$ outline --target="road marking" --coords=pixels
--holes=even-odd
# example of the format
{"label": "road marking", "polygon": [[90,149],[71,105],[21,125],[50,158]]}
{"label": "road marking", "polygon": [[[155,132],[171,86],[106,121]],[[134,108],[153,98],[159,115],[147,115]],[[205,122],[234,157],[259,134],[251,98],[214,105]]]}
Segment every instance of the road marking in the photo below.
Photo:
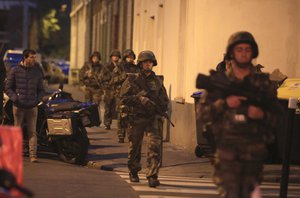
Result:
{"label": "road marking", "polygon": [[[116,172],[120,177],[130,184],[133,189],[137,192],[140,198],[168,198],[170,197],[175,198],[196,197],[215,198],[219,197],[217,190],[217,187],[213,183],[211,178],[201,178],[187,177],[165,176],[159,176],[159,178],[161,185],[156,188],[152,188],[148,187],[148,182],[146,178],[145,174],[139,174],[140,179],[140,183],[132,183],[130,182],[128,173],[120,172]],[[261,185],[262,194],[264,198],[277,198],[279,195],[280,184],[267,182]],[[288,197],[295,198],[300,198],[300,184],[289,184],[289,190]]]}

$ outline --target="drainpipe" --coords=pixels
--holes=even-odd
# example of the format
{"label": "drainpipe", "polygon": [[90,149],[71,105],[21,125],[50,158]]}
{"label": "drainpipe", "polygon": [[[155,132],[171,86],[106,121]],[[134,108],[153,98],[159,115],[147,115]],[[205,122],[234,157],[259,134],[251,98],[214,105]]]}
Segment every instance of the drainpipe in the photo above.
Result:
{"label": "drainpipe", "polygon": [[29,5],[28,4],[28,0],[24,0],[23,5],[23,24],[22,41],[22,45],[23,49],[26,49],[28,46],[28,21],[29,23],[28,17],[29,15],[28,14],[29,8],[28,10]]}

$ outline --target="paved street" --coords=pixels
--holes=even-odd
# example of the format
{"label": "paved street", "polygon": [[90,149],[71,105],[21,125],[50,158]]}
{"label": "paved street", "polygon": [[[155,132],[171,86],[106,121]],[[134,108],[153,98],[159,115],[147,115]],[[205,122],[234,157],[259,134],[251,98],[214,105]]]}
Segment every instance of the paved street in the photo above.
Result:
{"label": "paved street", "polygon": [[[50,159],[43,158],[39,160],[39,163],[33,164],[29,162],[28,158],[24,158],[24,185],[34,192],[36,198],[51,198],[55,197],[59,198],[74,197],[87,197],[91,198],[102,197],[113,198],[121,196],[131,198],[138,197],[136,192],[125,182],[122,179],[112,172],[108,172],[104,171],[87,168],[85,167],[72,165],[61,162],[54,158]],[[48,155],[43,157],[49,157]]]}
{"label": "paved street", "polygon": [[[34,164],[29,163],[27,158],[24,159],[24,184],[35,192],[36,197],[139,197],[145,198],[156,197],[218,197],[216,188],[211,179],[212,171],[212,167],[208,158],[196,158],[194,154],[174,145],[164,142],[163,157],[163,165],[160,171],[160,176],[161,186],[155,189],[148,187],[145,175],[146,171],[146,146],[143,147],[142,156],[143,169],[140,174],[141,182],[133,184],[129,182],[127,166],[127,153],[128,139],[122,144],[118,143],[116,128],[116,121],[113,121],[112,130],[105,130],[103,126],[97,127],[87,128],[91,144],[89,149],[88,162],[86,167],[77,166],[68,164],[58,161],[57,156],[44,153],[40,154],[40,163]],[[264,197],[278,197],[279,193],[279,182],[281,165],[265,165],[265,180],[262,186],[262,190]],[[300,197],[299,166],[291,166],[291,177],[288,197]],[[70,86],[65,86],[66,90],[72,92],[76,99],[82,100],[83,94],[78,88]],[[147,141],[146,135],[143,142]]]}

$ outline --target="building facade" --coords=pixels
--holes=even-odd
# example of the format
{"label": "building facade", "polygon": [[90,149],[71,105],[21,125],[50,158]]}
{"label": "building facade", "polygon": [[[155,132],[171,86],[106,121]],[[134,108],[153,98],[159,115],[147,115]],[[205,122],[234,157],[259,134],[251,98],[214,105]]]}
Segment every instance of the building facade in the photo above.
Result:
{"label": "building facade", "polygon": [[72,0],[72,10],[70,15],[71,19],[71,44],[70,61],[71,71],[70,75],[71,83],[76,84],[78,79],[77,77],[78,71],[88,59],[90,55],[93,51],[100,51],[102,58],[102,64],[108,61],[111,50],[115,49],[124,50],[132,46],[133,8],[133,0]]}

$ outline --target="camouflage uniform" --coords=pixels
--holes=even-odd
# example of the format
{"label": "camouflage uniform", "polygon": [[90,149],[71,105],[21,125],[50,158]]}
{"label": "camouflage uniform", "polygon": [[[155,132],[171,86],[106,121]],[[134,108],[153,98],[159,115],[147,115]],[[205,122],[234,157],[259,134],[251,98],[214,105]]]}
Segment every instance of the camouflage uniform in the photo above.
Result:
{"label": "camouflage uniform", "polygon": [[93,102],[99,105],[99,114],[100,112],[100,104],[102,100],[102,97],[104,93],[104,89],[109,86],[108,85],[110,78],[110,74],[108,70],[101,64],[100,63],[94,64],[90,63],[92,62],[88,62],[84,64],[79,73],[80,84],[85,86],[85,101],[92,102]]}
{"label": "camouflage uniform", "polygon": [[[215,137],[217,149],[216,149],[214,165],[215,170],[213,180],[218,187],[221,195],[232,198],[250,198],[253,190],[262,180],[263,162],[266,156],[267,151],[266,147],[266,143],[270,143],[274,138],[272,132],[275,126],[276,120],[275,114],[272,109],[272,105],[277,102],[277,94],[275,86],[267,77],[261,78],[261,74],[256,72],[256,69],[253,65],[250,69],[250,74],[246,77],[250,81],[251,85],[255,87],[257,92],[253,93],[253,95],[257,94],[262,89],[268,97],[271,109],[266,107],[262,108],[264,112],[264,118],[259,120],[254,120],[247,117],[248,103],[242,102],[240,106],[236,108],[229,108],[223,93],[219,91],[209,92],[198,110],[200,119],[206,124],[210,126]],[[244,81],[238,80],[232,71],[232,67],[226,70],[226,75],[230,82],[239,83]]]}
{"label": "camouflage uniform", "polygon": [[[132,73],[139,73],[140,71],[139,67],[135,64],[134,65],[134,61],[136,57],[134,53],[131,49],[126,49],[123,53],[122,60],[120,64],[121,69],[126,73],[126,77]],[[119,141],[120,143],[124,142],[124,141],[126,134],[126,130],[127,126],[125,126],[129,123],[125,123],[128,121],[120,117],[121,112],[119,107],[118,116],[118,133]],[[133,57],[132,58],[132,62],[127,62],[126,59],[129,56]]]}
{"label": "camouflage uniform", "polygon": [[[104,102],[105,102],[104,123],[106,127],[106,129],[110,129],[110,126],[112,122],[113,117],[116,113],[117,101],[119,99],[115,98],[119,95],[119,90],[121,86],[121,84],[125,79],[123,72],[124,74],[124,72],[120,66],[119,63],[115,63],[111,62],[106,64],[105,67],[110,73],[110,76],[114,76],[113,77],[110,81],[110,86],[108,86],[105,90]],[[110,57],[115,56],[121,58],[121,54],[119,50],[113,50],[110,55]]]}
{"label": "camouflage uniform", "polygon": [[120,101],[120,91],[122,84],[125,80],[127,76],[123,69],[118,65],[116,66],[115,66],[111,73],[111,75],[110,88],[114,91],[112,91],[116,107],[115,111],[117,112],[117,118],[118,132],[117,130],[119,141],[120,143],[124,142],[125,134],[125,129],[122,129],[120,121],[120,115],[119,111]]}
{"label": "camouflage uniform", "polygon": [[138,67],[133,63],[129,63],[122,61],[121,63],[121,67],[125,69],[123,70],[127,73],[140,73],[140,71],[139,67]]}
{"label": "camouflage uniform", "polygon": [[[149,138],[147,158],[148,168],[147,176],[148,180],[151,178],[157,179],[159,170],[159,166],[161,162],[162,131],[163,122],[161,112],[166,112],[168,107],[168,97],[162,81],[151,71],[151,75],[147,76],[142,72],[135,74],[129,74],[125,82],[123,83],[121,91],[121,103],[129,107],[129,124],[128,135],[129,143],[128,166],[130,173],[136,176],[141,169],[141,152],[144,133],[146,132]],[[144,96],[140,93],[147,93],[154,98],[146,97],[146,100],[142,100],[140,96]]]}
{"label": "camouflage uniform", "polygon": [[123,59],[121,63],[121,67],[123,68],[126,73],[138,73],[140,72],[140,68],[135,64],[133,63],[135,62],[126,62],[126,57],[131,56],[132,56],[132,57],[134,61],[136,57],[134,52],[132,51],[134,50],[128,49],[123,52]]}

